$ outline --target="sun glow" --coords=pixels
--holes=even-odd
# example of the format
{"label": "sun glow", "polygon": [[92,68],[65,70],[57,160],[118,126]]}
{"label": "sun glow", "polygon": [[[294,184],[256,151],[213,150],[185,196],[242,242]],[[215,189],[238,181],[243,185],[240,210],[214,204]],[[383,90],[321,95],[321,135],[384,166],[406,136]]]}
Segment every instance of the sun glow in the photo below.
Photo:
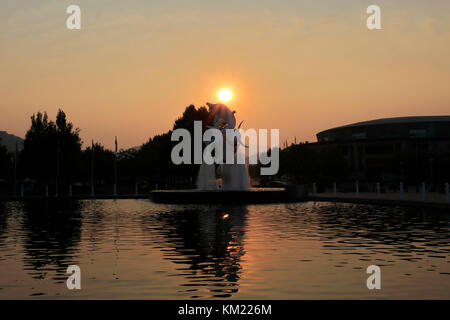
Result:
{"label": "sun glow", "polygon": [[231,100],[232,96],[232,92],[228,89],[223,89],[219,91],[218,96],[221,101],[226,102],[230,100]]}

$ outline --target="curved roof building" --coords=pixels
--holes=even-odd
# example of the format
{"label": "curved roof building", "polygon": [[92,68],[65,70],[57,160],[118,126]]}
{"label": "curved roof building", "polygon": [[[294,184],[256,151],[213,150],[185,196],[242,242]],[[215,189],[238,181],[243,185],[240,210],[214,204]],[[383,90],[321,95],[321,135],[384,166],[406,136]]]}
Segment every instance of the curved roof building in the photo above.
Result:
{"label": "curved roof building", "polygon": [[371,140],[402,139],[416,139],[420,138],[437,139],[450,139],[450,116],[413,116],[411,117],[406,117],[388,118],[362,122],[356,123],[322,131],[317,134],[317,138],[318,142],[345,142]]}

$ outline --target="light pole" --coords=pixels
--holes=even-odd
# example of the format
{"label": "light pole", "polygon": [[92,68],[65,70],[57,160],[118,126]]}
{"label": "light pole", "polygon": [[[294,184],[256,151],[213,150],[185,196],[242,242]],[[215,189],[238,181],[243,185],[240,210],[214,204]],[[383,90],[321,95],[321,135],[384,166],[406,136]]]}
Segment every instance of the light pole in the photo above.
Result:
{"label": "light pole", "polygon": [[118,147],[117,136],[115,136],[115,146],[114,163],[114,196],[117,196],[117,153]]}
{"label": "light pole", "polygon": [[56,167],[55,184],[55,195],[57,198],[58,194],[58,183],[59,165],[59,157],[60,145],[60,141],[59,136],[57,142],[56,159]]}
{"label": "light pole", "polygon": [[14,173],[13,177],[14,181],[13,182],[13,196],[16,197],[17,193],[17,189],[16,185],[17,181],[17,157],[18,149],[17,142],[16,140],[15,147],[14,165]]}
{"label": "light pole", "polygon": [[92,139],[91,154],[91,197],[95,196],[94,195],[94,143]]}
{"label": "light pole", "polygon": [[430,185],[432,189],[434,185],[433,165],[433,158],[430,158]]}
{"label": "light pole", "polygon": [[400,179],[401,181],[399,182],[404,182],[404,174],[403,161],[400,161]]}

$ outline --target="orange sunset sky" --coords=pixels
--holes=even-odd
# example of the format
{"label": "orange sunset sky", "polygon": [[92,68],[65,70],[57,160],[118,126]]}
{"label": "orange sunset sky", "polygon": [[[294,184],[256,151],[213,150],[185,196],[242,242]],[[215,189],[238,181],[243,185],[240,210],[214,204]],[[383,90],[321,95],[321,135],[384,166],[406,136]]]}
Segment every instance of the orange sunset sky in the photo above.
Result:
{"label": "orange sunset sky", "polygon": [[[133,0],[121,1],[99,0],[1,0],[0,5],[0,128],[23,138],[30,123],[29,116],[38,111],[47,111],[53,120],[58,108],[62,108],[74,124],[80,128],[85,148],[93,139],[112,149],[117,134],[120,148],[142,145],[151,136],[171,129],[174,121],[190,103],[199,106],[208,102],[218,102],[217,93],[222,88],[229,88],[234,94],[228,105],[237,111],[238,121],[245,120],[244,128],[280,128],[280,140],[315,141],[315,134],[325,129],[354,122],[386,117],[418,115],[448,115],[450,110],[450,2],[446,0],[421,1],[297,0],[236,0],[224,1],[176,0],[154,1]],[[382,30],[369,31],[366,26],[366,8],[372,4],[380,5],[382,12]],[[66,9],[71,3],[81,6],[82,30],[67,30],[65,22],[68,16]]]}

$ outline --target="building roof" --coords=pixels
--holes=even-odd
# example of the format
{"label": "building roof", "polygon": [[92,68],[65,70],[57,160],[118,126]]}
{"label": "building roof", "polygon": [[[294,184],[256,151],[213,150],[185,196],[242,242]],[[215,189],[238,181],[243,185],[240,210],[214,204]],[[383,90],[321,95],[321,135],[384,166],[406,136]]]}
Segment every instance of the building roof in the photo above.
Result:
{"label": "building roof", "polygon": [[410,116],[406,117],[402,117],[384,118],[379,119],[360,122],[355,123],[328,129],[321,132],[332,130],[343,128],[348,128],[353,127],[373,125],[392,124],[409,123],[432,122],[450,122],[450,116]]}
{"label": "building roof", "polygon": [[450,139],[450,116],[412,116],[406,117],[387,118],[360,122],[342,126],[330,129],[317,133],[318,142],[335,141],[371,140],[399,138],[439,138]]}

